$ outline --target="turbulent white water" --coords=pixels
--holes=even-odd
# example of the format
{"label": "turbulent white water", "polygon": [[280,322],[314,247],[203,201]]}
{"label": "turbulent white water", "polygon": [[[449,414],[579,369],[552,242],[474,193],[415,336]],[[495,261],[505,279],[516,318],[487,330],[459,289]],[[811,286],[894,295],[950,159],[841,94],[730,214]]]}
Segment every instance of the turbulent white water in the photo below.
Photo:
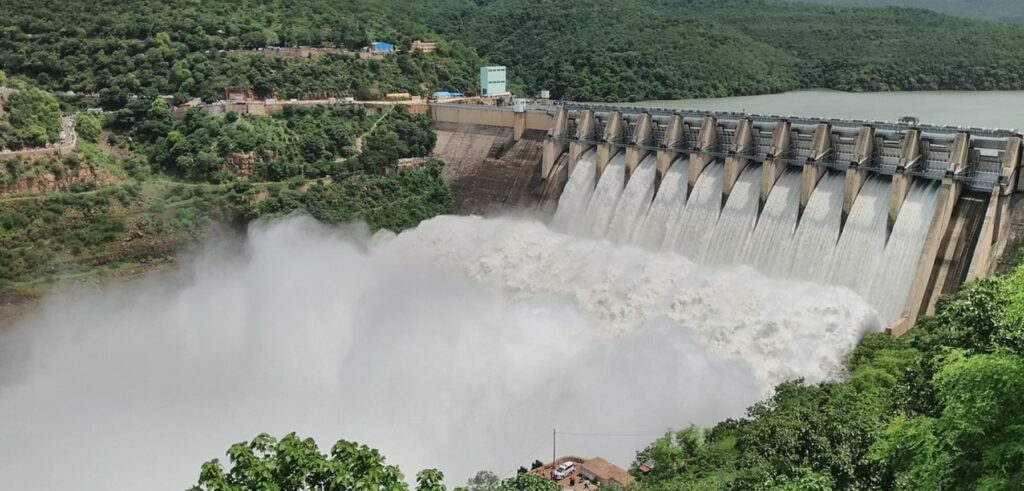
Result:
{"label": "turbulent white water", "polygon": [[782,276],[788,273],[791,245],[796,227],[800,200],[801,173],[789,168],[779,177],[767,199],[761,212],[753,235],[747,246],[744,262],[757,268],[761,271],[772,276]]}
{"label": "turbulent white water", "polygon": [[555,227],[561,230],[572,230],[576,231],[585,230],[580,222],[584,219],[589,202],[594,192],[596,177],[596,151],[590,150],[582,155],[580,160],[570,175],[562,194],[559,198],[558,206],[551,223]]}
{"label": "turbulent white water", "polygon": [[648,210],[651,205],[655,190],[656,164],[656,157],[652,154],[643,160],[633,172],[620,199],[607,233],[607,237],[617,243],[628,243],[639,239],[639,231]]}
{"label": "turbulent white water", "polygon": [[756,223],[758,202],[760,193],[761,167],[748,167],[739,177],[732,190],[728,201],[723,208],[713,233],[707,253],[707,262],[713,264],[737,264],[741,262]]}
{"label": "turbulent white water", "polygon": [[721,207],[722,187],[724,179],[724,167],[721,163],[715,162],[708,165],[704,170],[694,185],[694,189],[678,219],[674,224],[670,225],[665,244],[665,249],[678,251],[691,258],[699,261],[703,259],[720,212]]}
{"label": "turbulent white water", "polygon": [[806,207],[797,227],[792,244],[791,259],[792,263],[790,274],[794,278],[823,282],[827,277],[835,247],[839,239],[845,178],[841,173],[830,173],[822,177],[807,203]]}
{"label": "turbulent white water", "polygon": [[609,226],[624,190],[625,180],[625,152],[619,152],[610,161],[602,173],[598,183],[590,200],[582,220],[578,224],[573,224],[573,228],[580,226],[582,230],[589,231],[589,235],[593,237],[604,237],[608,231]]}
{"label": "turbulent white water", "polygon": [[896,319],[901,315],[913,280],[913,274],[899,274],[908,271],[914,272],[918,264],[930,224],[935,212],[939,194],[939,187],[937,183],[914,182],[901,208],[873,280],[872,287],[866,298],[877,307],[883,319]]}
{"label": "turbulent white water", "polygon": [[229,445],[264,432],[280,435],[293,430],[326,446],[341,437],[377,447],[409,477],[425,467],[440,467],[456,485],[481,468],[508,475],[518,466],[548,455],[551,427],[567,432],[640,433],[636,438],[559,437],[559,453],[603,456],[623,465],[665,428],[704,425],[739,415],[780,381],[799,376],[815,382],[836,373],[844,357],[866,331],[881,328],[871,308],[848,290],[766,278],[750,268],[707,268],[678,255],[569,236],[536,222],[441,216],[397,236],[365,234],[357,229],[329,229],[302,218],[252,227],[244,251],[214,246],[178,271],[89,292],[70,293],[47,299],[40,312],[0,337],[0,472],[6,489],[183,489],[196,480],[202,461],[223,455]]}
{"label": "turbulent white water", "polygon": [[[724,165],[715,162],[707,166],[687,197],[688,162],[680,159],[670,168],[657,191],[649,188],[653,178],[646,172],[637,171],[638,182],[628,182],[621,201],[612,186],[618,185],[618,177],[603,179],[596,194],[592,189],[567,189],[561,200],[570,207],[583,198],[590,200],[586,214],[601,207],[599,202],[606,199],[618,206],[612,228],[604,234],[591,228],[589,235],[608,238],[617,243],[630,242],[652,250],[674,251],[700,263],[716,265],[749,265],[770,276],[848,287],[870,301],[883,321],[890,322],[900,317],[936,204],[938,190],[930,183],[914,184],[887,245],[886,226],[889,197],[889,178],[873,176],[863,185],[843,229],[842,212],[845,183],[844,173],[830,171],[819,180],[801,216],[800,209],[801,171],[788,168],[772,188],[759,214],[761,167],[749,166],[741,175],[723,204]],[[641,216],[642,203],[650,204],[638,229],[629,230],[620,218]],[[557,225],[558,229],[572,231],[572,227]]]}
{"label": "turbulent white water", "polygon": [[664,242],[671,226],[677,221],[687,201],[689,162],[687,158],[681,157],[673,162],[664,177],[657,191],[653,202],[645,217],[639,232],[639,243],[651,248],[660,248]]}
{"label": "turbulent white water", "polygon": [[839,242],[836,247],[829,275],[829,283],[847,286],[866,298],[872,293],[871,286],[873,279],[878,273],[878,265],[884,254],[886,238],[886,230],[890,192],[890,179],[873,175],[863,185],[853,205]]}

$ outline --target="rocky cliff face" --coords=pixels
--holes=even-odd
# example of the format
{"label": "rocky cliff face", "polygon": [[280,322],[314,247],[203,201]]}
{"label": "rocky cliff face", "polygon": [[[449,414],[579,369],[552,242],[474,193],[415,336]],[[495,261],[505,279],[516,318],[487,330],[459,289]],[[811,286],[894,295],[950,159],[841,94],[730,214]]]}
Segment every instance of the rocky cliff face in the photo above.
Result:
{"label": "rocky cliff face", "polygon": [[119,179],[101,170],[94,169],[87,166],[83,166],[77,169],[66,169],[58,175],[48,172],[17,180],[10,184],[0,187],[0,197],[7,196],[50,193],[50,192],[67,191],[77,187],[101,187],[115,184]]}

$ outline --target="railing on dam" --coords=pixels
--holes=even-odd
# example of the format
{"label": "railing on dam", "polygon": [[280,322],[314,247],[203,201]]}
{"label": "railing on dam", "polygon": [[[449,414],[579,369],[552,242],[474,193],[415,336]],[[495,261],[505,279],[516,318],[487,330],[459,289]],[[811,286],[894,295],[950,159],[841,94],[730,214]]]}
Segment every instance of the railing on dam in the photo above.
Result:
{"label": "railing on dam", "polygon": [[[967,272],[967,279],[990,273],[1008,240],[1011,194],[1022,190],[1019,180],[1023,147],[1021,134],[1012,130],[736,113],[579,104],[568,104],[548,109],[551,123],[544,145],[541,173],[550,189],[562,189],[582,161],[592,170],[595,183],[611,168],[626,175],[608,180],[628,184],[643,162],[654,161],[654,187],[656,191],[672,169],[685,169],[671,181],[675,187],[686,187],[679,206],[684,206],[705,175],[705,169],[712,168],[712,195],[720,184],[721,199],[710,198],[711,207],[722,213],[737,183],[750,166],[758,166],[755,189],[746,181],[741,196],[757,195],[757,224],[783,173],[793,177],[792,166],[800,171],[795,189],[790,178],[783,196],[793,202],[798,227],[821,181],[829,182],[828,194],[841,189],[841,209],[829,214],[838,218],[832,225],[843,231],[871,174],[881,177],[885,197],[871,201],[870,213],[884,213],[877,223],[884,223],[886,245],[893,236],[911,189],[937,189],[935,208],[925,236],[902,315],[889,328],[897,334],[907,331],[920,314],[930,312],[945,288],[934,285],[951,284],[955,287],[965,278],[950,271]],[[985,203],[983,218],[973,216],[957,203],[970,192],[970,199]],[[926,205],[914,202],[904,223],[912,220]],[[981,223],[981,230],[965,229],[967,223]],[[914,185],[917,180],[930,180],[929,186]]]}
{"label": "railing on dam", "polygon": [[[1018,161],[1008,170],[1007,158],[1020,158],[1021,135],[1012,130],[773,115],[568,103],[548,110],[554,122],[562,111],[567,124],[549,131],[549,139],[566,149],[571,142],[585,146],[605,146],[706,156],[711,159],[736,158],[755,163],[774,162],[798,166],[813,165],[840,171],[857,168],[873,173],[889,175],[903,174],[909,177],[936,180],[950,179],[961,182],[972,191],[990,191],[996,187],[1016,187]],[[645,117],[652,128],[638,140],[635,129]],[[609,134],[605,123],[613,118],[620,122],[614,134]],[[741,123],[748,125],[743,134],[737,135]],[[580,125],[581,118],[587,118],[588,124]]]}

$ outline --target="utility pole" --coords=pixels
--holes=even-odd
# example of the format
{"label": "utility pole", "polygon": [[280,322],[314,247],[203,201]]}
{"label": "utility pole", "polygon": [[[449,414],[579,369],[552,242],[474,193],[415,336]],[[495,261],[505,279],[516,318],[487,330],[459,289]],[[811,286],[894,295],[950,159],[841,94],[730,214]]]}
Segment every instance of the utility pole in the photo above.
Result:
{"label": "utility pole", "polygon": [[556,429],[553,429],[552,436],[552,463],[554,463],[555,462],[557,458],[556,453],[556,442],[557,434]]}

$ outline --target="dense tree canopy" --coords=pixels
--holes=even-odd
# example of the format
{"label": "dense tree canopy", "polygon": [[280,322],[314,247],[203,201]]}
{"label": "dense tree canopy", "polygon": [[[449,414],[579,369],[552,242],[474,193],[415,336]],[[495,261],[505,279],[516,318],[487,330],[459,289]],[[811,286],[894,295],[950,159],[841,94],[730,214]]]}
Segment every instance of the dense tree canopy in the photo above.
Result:
{"label": "dense tree canopy", "polygon": [[824,7],[753,0],[691,0],[669,3],[665,10],[682,14],[696,10],[703,16],[739,29],[754,39],[792,54],[798,60],[800,87],[825,87],[850,91],[925,90],[1016,90],[1024,87],[1024,28],[988,22],[968,21],[926,11],[909,9],[864,9]]}
{"label": "dense tree canopy", "polygon": [[[393,91],[427,94],[438,89],[475,93],[480,60],[509,65],[512,88],[532,94],[544,88],[563,98],[616,101],[767,93],[799,88],[826,87],[846,90],[1017,89],[1024,87],[1024,27],[954,18],[917,9],[873,8],[855,9],[762,0],[388,0],[260,2],[223,0],[168,2],[152,0],[100,1],[10,0],[0,21],[0,69],[31,78],[46,88],[99,95],[104,107],[119,108],[136,96],[174,95],[178,102],[196,96],[213,101],[229,89],[247,89],[259,96],[310,98],[351,95],[367,98]],[[302,58],[279,58],[256,51],[263,46],[337,46],[349,52]],[[375,61],[359,59],[354,52],[374,39],[396,42],[401,52]],[[406,53],[414,38],[439,41],[437,54]]]}
{"label": "dense tree canopy", "polygon": [[928,9],[953,15],[964,17],[980,19],[997,20],[1014,23],[1024,24],[1024,3],[1017,0],[807,0],[811,3],[816,3],[840,6],[865,7],[889,6]]}
{"label": "dense tree canopy", "polygon": [[5,82],[0,81],[0,89],[6,85],[6,97],[6,102],[0,96],[0,149],[6,148],[16,150],[28,147],[39,147],[58,140],[61,114],[59,102],[52,95],[32,84],[9,80]]}
{"label": "dense tree canopy", "polygon": [[936,316],[923,319],[916,330],[899,340],[883,334],[869,336],[850,357],[848,381],[807,386],[797,383],[782,384],[771,399],[751,408],[746,419],[724,422],[707,431],[692,429],[666,435],[638,454],[638,461],[655,460],[654,472],[640,477],[640,489],[733,489],[950,490],[965,489],[1018,490],[1024,482],[1024,321],[1024,265],[1008,276],[977,281],[941,302]]}
{"label": "dense tree canopy", "polygon": [[[355,171],[377,172],[403,158],[427,156],[432,151],[435,139],[428,117],[411,114],[401,106],[381,116],[368,114],[364,109],[350,106],[288,107],[273,116],[242,116],[232,113],[222,116],[207,116],[198,111],[189,111],[182,120],[174,120],[169,106],[162,99],[147,100],[137,99],[113,115],[111,126],[134,138],[134,147],[147,155],[151,164],[162,170],[191,179],[224,182],[234,179],[240,172],[238,161],[256,167],[245,172],[249,178],[280,180],[296,177],[314,178]],[[356,151],[357,138],[363,138],[362,147]]]}
{"label": "dense tree canopy", "polygon": [[[292,432],[279,440],[264,433],[249,442],[241,442],[231,446],[227,453],[232,467],[226,471],[217,458],[203,464],[198,483],[192,491],[297,491],[304,490],[337,491],[409,491],[402,472],[395,466],[386,464],[384,457],[377,450],[355,443],[342,440],[335,443],[328,454],[321,453],[315,441],[311,439],[301,439]],[[490,491],[556,491],[560,489],[549,481],[537,476],[520,476],[491,484],[486,489]],[[425,469],[416,474],[414,490],[419,491],[446,491],[443,472],[433,469]]]}
{"label": "dense tree canopy", "polygon": [[376,61],[360,60],[353,53],[284,60],[265,56],[253,49],[268,46],[339,46],[352,52],[374,40],[387,40],[407,49],[412,39],[436,39],[424,26],[403,16],[387,14],[376,2],[365,0],[348,1],[300,0],[292,2],[229,1],[223,0],[172,2],[154,0],[104,1],[13,0],[4,3],[4,15],[0,17],[0,69],[31,77],[48,89],[100,94],[106,107],[120,107],[133,96],[177,95],[180,101],[192,95],[212,99],[222,96],[225,89],[248,89],[263,97],[273,94],[288,98],[308,98],[356,94],[377,95],[392,91],[422,93],[434,87],[469,92],[474,84],[479,60],[473,51],[458,43],[440,42],[438,53],[428,56],[404,52]]}
{"label": "dense tree canopy", "polygon": [[[824,87],[852,91],[953,89],[976,90],[1021,89],[1024,85],[1024,27],[960,19],[922,10],[885,8],[840,8],[779,1],[751,0],[544,0],[540,1],[494,0],[473,5],[460,0],[423,2],[416,14],[442,35],[464,41],[490,61],[508,64],[512,80],[530,94],[545,88],[562,97],[595,100],[632,100],[753,94],[800,88]],[[383,0],[401,4],[406,0]]]}

